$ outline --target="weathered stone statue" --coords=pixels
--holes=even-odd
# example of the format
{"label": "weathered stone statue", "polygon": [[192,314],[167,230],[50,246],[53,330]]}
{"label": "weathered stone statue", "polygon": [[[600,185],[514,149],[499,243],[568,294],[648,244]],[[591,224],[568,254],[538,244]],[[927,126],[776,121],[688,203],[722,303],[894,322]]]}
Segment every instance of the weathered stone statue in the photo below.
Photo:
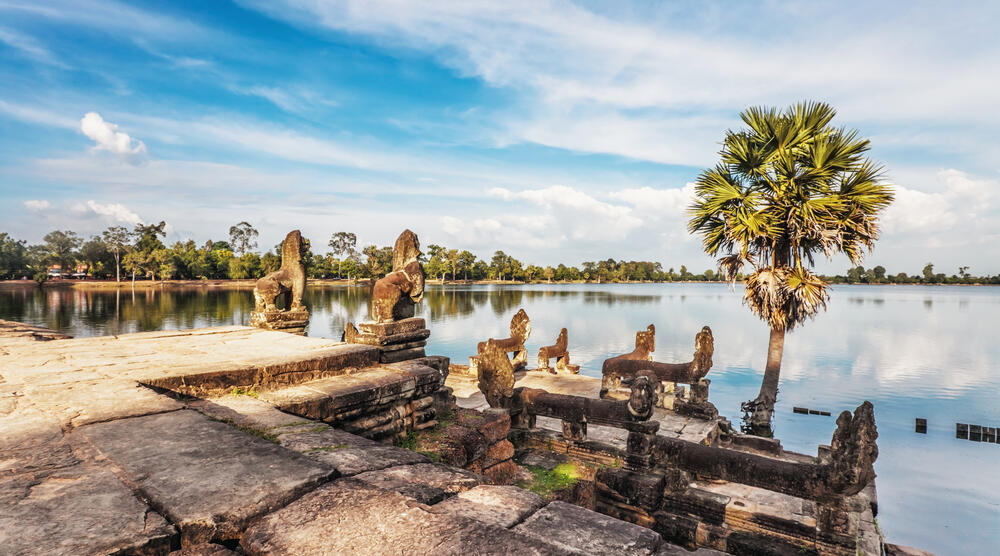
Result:
{"label": "weathered stone statue", "polygon": [[858,492],[871,482],[875,477],[874,464],[878,456],[877,438],[878,434],[875,422],[873,406],[868,400],[857,407],[853,415],[845,410],[838,417],[836,430],[833,435],[830,448],[830,471],[828,477],[829,488],[836,492],[851,494]]}
{"label": "weathered stone statue", "polygon": [[425,282],[423,270],[418,258],[420,254],[418,237],[411,230],[404,230],[396,240],[393,251],[393,271],[376,281],[373,287],[370,308],[371,321],[359,323],[356,328],[353,323],[347,323],[343,338],[347,343],[374,345],[380,348],[380,363],[392,363],[425,357],[424,347],[431,332],[426,328],[424,319],[414,317],[414,304],[422,300]]}
{"label": "weathered stone statue", "polygon": [[621,391],[622,379],[645,375],[658,383],[682,383],[691,384],[696,403],[707,402],[707,381],[702,380],[711,368],[714,351],[714,341],[710,327],[705,326],[695,336],[695,352],[691,362],[674,364],[651,361],[650,353],[655,344],[653,336],[654,330],[651,324],[645,332],[637,332],[636,349],[631,353],[607,359],[602,366],[602,380],[601,397],[606,397],[616,391]]}
{"label": "weathered stone statue", "polygon": [[[281,251],[282,258],[280,268],[257,281],[254,290],[255,307],[250,319],[251,326],[302,334],[308,322],[309,314],[302,301],[306,283],[306,272],[302,257],[308,250],[308,241],[303,239],[299,230],[292,230],[282,242]],[[284,295],[285,308],[281,310],[277,309],[276,300],[279,295]]]}
{"label": "weathered stone statue", "polygon": [[[566,328],[562,328],[559,335],[556,340],[555,344],[541,347],[538,355],[538,369],[548,371],[554,373],[560,372],[578,374],[580,369],[579,365],[571,365],[568,350],[568,333]],[[556,363],[554,369],[549,367],[549,359],[556,358]]]}
{"label": "weathered stone statue", "polygon": [[514,369],[504,349],[499,346],[495,340],[491,339],[480,345],[478,356],[478,388],[484,395],[488,404],[493,408],[508,408],[513,394],[514,376]]}
{"label": "weathered stone statue", "polygon": [[[511,363],[515,372],[526,369],[527,363],[527,353],[525,344],[531,333],[531,325],[529,317],[524,310],[520,309],[512,318],[510,325],[510,337],[505,339],[493,339],[499,348],[507,352],[515,353]],[[478,356],[471,356],[469,374],[478,374]],[[486,342],[480,342],[477,347],[477,352],[484,350]]]}
{"label": "weathered stone statue", "polygon": [[396,240],[393,251],[393,265],[392,272],[375,282],[372,293],[371,308],[371,319],[379,324],[414,317],[414,304],[422,300],[425,281],[423,269],[418,259],[420,254],[418,237],[411,230],[405,230]]}

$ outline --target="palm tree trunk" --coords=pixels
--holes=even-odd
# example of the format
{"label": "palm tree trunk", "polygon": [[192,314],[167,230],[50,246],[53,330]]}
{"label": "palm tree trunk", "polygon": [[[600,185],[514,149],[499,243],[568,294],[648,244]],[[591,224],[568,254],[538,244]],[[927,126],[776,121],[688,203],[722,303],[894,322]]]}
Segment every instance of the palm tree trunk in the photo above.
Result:
{"label": "palm tree trunk", "polygon": [[770,333],[768,355],[760,391],[753,403],[754,407],[749,424],[753,433],[763,436],[770,436],[774,407],[776,402],[785,335],[785,328],[772,328]]}

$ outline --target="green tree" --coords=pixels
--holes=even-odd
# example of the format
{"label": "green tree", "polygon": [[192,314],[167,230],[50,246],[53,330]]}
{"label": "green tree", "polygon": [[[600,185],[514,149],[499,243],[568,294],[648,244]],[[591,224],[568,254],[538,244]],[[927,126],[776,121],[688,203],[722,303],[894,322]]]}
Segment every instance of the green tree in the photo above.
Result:
{"label": "green tree", "polygon": [[280,256],[270,251],[260,257],[260,262],[261,276],[266,275],[279,269],[280,268],[281,260]]}
{"label": "green tree", "polygon": [[754,107],[740,113],[746,129],[726,133],[721,152],[721,161],[715,168],[703,171],[696,181],[695,200],[690,209],[689,231],[701,235],[705,251],[712,256],[722,255],[720,262],[730,280],[748,263],[754,271],[744,278],[744,303],[770,327],[769,349],[760,394],[744,406],[748,414],[747,429],[758,434],[770,434],[786,331],[798,326],[825,308],[828,298],[827,283],[811,271],[816,256],[843,253],[856,265],[877,240],[879,215],[893,200],[892,188],[882,180],[883,169],[866,158],[871,142],[858,136],[856,131],[831,126],[836,111],[824,103],[804,102],[780,112],[774,108]]}
{"label": "green tree", "polygon": [[935,266],[931,263],[927,263],[922,270],[923,280],[927,283],[932,283],[936,281],[936,276],[933,270]]}
{"label": "green tree", "polygon": [[252,225],[245,221],[242,221],[237,224],[229,228],[229,233],[230,243],[234,252],[241,256],[253,249],[257,248],[257,238],[260,234]]}
{"label": "green tree", "polygon": [[459,267],[462,271],[464,280],[468,280],[470,271],[473,270],[476,260],[476,256],[468,250],[462,250],[459,255]]}
{"label": "green tree", "polygon": [[437,277],[442,280],[449,267],[446,258],[447,249],[441,245],[433,244],[428,245],[426,254],[427,260],[424,266],[426,274]]}
{"label": "green tree", "polygon": [[28,255],[28,250],[25,241],[14,239],[4,232],[0,232],[0,278],[16,278],[18,274],[25,273],[28,269],[29,262]]}
{"label": "green tree", "polygon": [[132,238],[132,233],[126,228],[122,226],[111,226],[102,233],[102,238],[115,258],[116,282],[120,282],[121,260],[121,256],[130,246]]}
{"label": "green tree", "polygon": [[349,254],[353,252],[356,247],[357,241],[356,234],[348,232],[337,232],[331,236],[328,244],[332,252],[339,258],[338,267],[338,279],[342,276],[343,259]]}
{"label": "green tree", "polygon": [[151,224],[145,225],[141,223],[135,225],[133,236],[136,241],[135,248],[142,252],[151,252],[157,249],[161,249],[165,246],[160,239],[166,235],[165,229],[166,223],[162,221],[158,224]]}
{"label": "green tree", "polygon": [[93,236],[92,238],[81,245],[78,256],[87,265],[88,273],[92,276],[104,276],[113,256],[108,246],[103,240],[101,236]]}
{"label": "green tree", "polygon": [[366,257],[365,269],[368,277],[375,279],[380,278],[392,270],[392,248],[388,247],[384,247],[380,248],[374,245],[370,245],[363,248],[363,253]]}
{"label": "green tree", "polygon": [[444,253],[444,257],[447,262],[450,266],[452,273],[452,280],[454,281],[456,277],[456,272],[461,259],[460,258],[460,251],[456,249],[449,249]]}
{"label": "green tree", "polygon": [[885,280],[886,276],[886,269],[880,265],[876,265],[872,270],[873,276],[876,281],[881,282]]}
{"label": "green tree", "polygon": [[499,250],[495,252],[490,264],[490,273],[499,280],[503,281],[506,274],[509,268],[511,257],[502,251]]}
{"label": "green tree", "polygon": [[55,230],[47,234],[43,238],[47,264],[59,264],[63,272],[70,270],[75,260],[76,255],[75,251],[82,245],[82,240],[75,232]]}

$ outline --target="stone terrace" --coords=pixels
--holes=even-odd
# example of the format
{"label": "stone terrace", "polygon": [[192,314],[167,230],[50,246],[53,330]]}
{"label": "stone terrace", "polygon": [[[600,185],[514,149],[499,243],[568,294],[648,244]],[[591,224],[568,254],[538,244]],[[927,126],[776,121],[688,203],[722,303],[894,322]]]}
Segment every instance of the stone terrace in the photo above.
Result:
{"label": "stone terrace", "polygon": [[[376,348],[243,327],[132,334],[115,337],[29,341],[21,328],[16,338],[0,338],[0,552],[14,554],[165,554],[182,547],[182,554],[230,554],[229,548],[252,554],[430,553],[435,554],[674,554],[679,552],[650,530],[561,502],[546,503],[532,493],[513,487],[489,485],[481,475],[428,461],[423,455],[352,434],[311,417],[333,422],[368,405],[398,413],[399,403],[415,404],[437,386],[426,379],[435,362],[378,365]],[[387,424],[375,412],[369,433]],[[234,386],[252,395],[229,395]]]}

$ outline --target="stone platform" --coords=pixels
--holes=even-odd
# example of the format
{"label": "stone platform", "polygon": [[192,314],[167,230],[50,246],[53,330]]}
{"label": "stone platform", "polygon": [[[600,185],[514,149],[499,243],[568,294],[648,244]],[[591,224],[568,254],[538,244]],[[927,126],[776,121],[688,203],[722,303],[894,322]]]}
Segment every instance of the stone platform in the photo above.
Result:
{"label": "stone platform", "polygon": [[399,554],[404,553],[633,554],[674,553],[657,535],[647,529],[576,507],[539,501],[536,495],[513,487],[492,487],[482,475],[430,461],[423,455],[356,435],[304,415],[335,421],[349,412],[394,405],[410,392],[413,401],[445,375],[428,371],[447,362],[429,360],[398,365],[378,365],[375,348],[243,327],[220,328],[48,341],[0,338],[0,552],[19,555],[155,554],[228,554],[238,546],[245,554]]}

